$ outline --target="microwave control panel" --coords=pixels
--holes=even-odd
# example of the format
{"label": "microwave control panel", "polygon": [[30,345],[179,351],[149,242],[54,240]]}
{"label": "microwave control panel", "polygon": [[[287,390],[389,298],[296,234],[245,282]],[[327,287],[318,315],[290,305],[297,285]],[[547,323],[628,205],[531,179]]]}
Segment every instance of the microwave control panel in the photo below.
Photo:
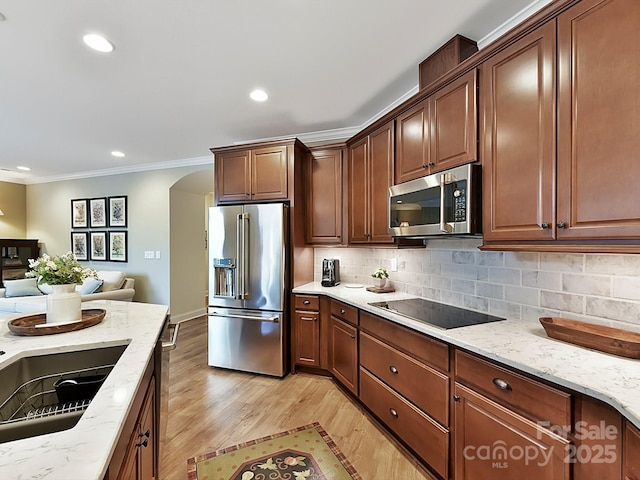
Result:
{"label": "microwave control panel", "polygon": [[456,188],[453,193],[454,203],[454,222],[462,222],[466,221],[466,189],[462,188]]}

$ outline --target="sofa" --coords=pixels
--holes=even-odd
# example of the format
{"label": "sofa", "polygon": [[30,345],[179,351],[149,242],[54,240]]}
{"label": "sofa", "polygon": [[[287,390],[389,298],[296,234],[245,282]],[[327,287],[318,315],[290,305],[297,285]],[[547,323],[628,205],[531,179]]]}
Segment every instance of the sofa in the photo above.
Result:
{"label": "sofa", "polygon": [[[0,313],[4,314],[13,313],[22,313],[41,312],[46,310],[46,298],[51,288],[46,285],[38,285],[35,278],[30,279],[10,280],[4,280],[5,288],[0,288]],[[81,301],[102,300],[132,301],[135,294],[134,279],[126,276],[125,272],[109,271],[98,271],[97,279],[87,279],[82,285],[78,285],[76,289],[81,295]]]}

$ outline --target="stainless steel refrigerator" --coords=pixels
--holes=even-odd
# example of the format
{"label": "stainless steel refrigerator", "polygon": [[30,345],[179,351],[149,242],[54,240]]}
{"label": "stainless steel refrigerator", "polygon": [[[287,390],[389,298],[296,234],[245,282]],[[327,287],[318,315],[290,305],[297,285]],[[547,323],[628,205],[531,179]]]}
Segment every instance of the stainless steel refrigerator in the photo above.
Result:
{"label": "stainless steel refrigerator", "polygon": [[282,377],[285,373],[285,292],[287,277],[287,256],[288,207],[284,203],[211,207],[209,211],[209,296],[208,319],[208,364],[212,366]]}

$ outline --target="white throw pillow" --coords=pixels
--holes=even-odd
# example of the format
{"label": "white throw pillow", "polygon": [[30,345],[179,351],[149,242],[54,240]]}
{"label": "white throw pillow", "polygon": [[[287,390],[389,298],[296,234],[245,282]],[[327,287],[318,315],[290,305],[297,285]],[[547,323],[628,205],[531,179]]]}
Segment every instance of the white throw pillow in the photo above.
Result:
{"label": "white throw pillow", "polygon": [[104,292],[110,291],[117,290],[121,288],[125,281],[125,273],[121,271],[98,271],[97,273],[98,279],[103,280],[102,288],[101,291]]}
{"label": "white throw pillow", "polygon": [[82,295],[86,295],[94,293],[100,289],[103,284],[103,281],[104,280],[92,277],[87,277],[89,278],[84,279],[81,285],[76,286],[76,291]]}
{"label": "white throw pillow", "polygon": [[4,280],[5,293],[5,297],[37,296],[42,294],[37,285],[37,278],[25,278],[27,279],[9,280]]}

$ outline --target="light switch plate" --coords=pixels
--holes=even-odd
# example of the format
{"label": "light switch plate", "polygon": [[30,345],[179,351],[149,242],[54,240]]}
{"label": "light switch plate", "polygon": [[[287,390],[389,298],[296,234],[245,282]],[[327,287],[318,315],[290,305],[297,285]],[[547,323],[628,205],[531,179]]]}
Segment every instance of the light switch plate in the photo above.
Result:
{"label": "light switch plate", "polygon": [[154,252],[152,251],[145,251],[144,254],[144,258],[147,259],[153,259],[154,257]]}

